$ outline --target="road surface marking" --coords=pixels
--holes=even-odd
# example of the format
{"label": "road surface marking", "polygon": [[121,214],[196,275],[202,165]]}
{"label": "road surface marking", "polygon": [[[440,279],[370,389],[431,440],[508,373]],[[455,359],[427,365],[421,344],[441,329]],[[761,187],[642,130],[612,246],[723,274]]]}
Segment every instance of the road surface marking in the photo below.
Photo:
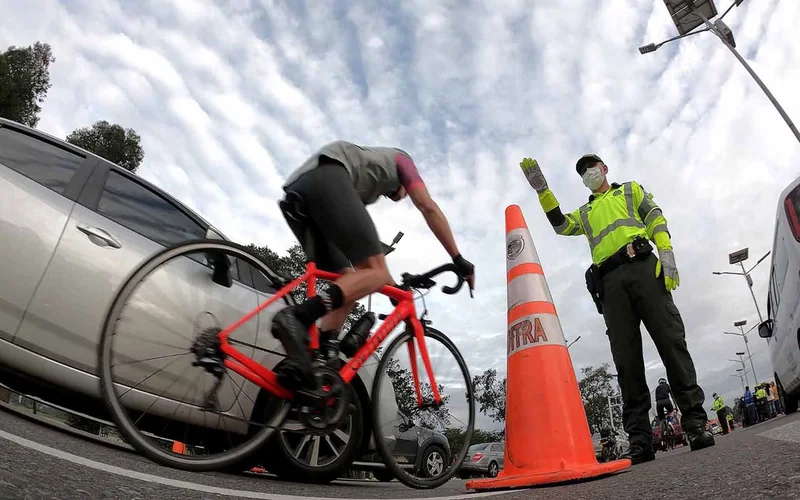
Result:
{"label": "road surface marking", "polygon": [[[255,491],[229,489],[199,484],[148,474],[118,467],[89,459],[53,448],[0,430],[0,438],[10,441],[19,445],[57,458],[105,472],[147,482],[189,490],[215,494],[223,496],[264,500],[330,500],[332,497],[317,497],[275,494]],[[509,492],[487,492],[485,493],[466,493],[461,495],[420,498],[416,500],[445,500],[468,499],[493,496]],[[363,499],[366,500],[387,500],[386,498],[380,499]]]}
{"label": "road surface marking", "polygon": [[787,442],[800,443],[800,421],[795,421],[760,433],[757,435],[768,438]]}

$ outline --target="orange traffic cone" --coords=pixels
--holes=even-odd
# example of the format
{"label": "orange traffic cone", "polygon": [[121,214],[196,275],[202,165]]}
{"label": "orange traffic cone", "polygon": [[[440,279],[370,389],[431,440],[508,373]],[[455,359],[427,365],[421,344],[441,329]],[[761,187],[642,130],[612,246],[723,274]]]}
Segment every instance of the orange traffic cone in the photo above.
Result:
{"label": "orange traffic cone", "polygon": [[468,481],[467,489],[482,490],[522,487],[589,478],[628,469],[632,464],[627,459],[604,463],[597,462],[589,428],[573,367],[554,304],[535,248],[520,207],[513,204],[506,209],[506,238],[508,313],[507,352],[507,381],[505,467],[496,478]]}
{"label": "orange traffic cone", "polygon": [[172,447],[172,452],[175,453],[180,454],[184,454],[185,452],[185,444],[181,442],[175,441],[174,440]]}

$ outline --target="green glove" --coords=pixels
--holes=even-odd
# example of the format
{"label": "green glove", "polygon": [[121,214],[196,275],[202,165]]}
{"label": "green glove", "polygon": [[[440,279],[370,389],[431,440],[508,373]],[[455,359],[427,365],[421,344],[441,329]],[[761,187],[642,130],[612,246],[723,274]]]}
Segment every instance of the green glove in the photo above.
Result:
{"label": "green glove", "polygon": [[528,181],[532,188],[536,190],[540,194],[548,190],[548,186],[545,178],[536,160],[529,158],[525,158],[520,162],[520,166]]}
{"label": "green glove", "polygon": [[663,270],[665,284],[668,291],[673,291],[679,286],[680,280],[675,260],[674,253],[669,249],[659,249],[659,260],[656,267],[656,278],[660,275]]}

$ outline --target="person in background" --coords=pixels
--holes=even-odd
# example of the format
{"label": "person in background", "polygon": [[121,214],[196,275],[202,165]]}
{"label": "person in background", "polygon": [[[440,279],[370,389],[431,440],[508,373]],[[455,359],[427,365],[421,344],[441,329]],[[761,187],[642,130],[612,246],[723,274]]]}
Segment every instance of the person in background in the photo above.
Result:
{"label": "person in background", "polygon": [[758,423],[756,412],[755,401],[754,397],[751,391],[749,386],[746,386],[744,397],[744,402],[746,406],[746,415],[748,426]]}
{"label": "person in background", "polygon": [[774,379],[771,383],[771,388],[775,398],[774,401],[776,415],[777,414],[783,413],[783,410],[780,399]]}
{"label": "person in background", "polygon": [[728,426],[727,413],[726,406],[724,402],[723,398],[714,392],[712,396],[714,400],[712,411],[716,412],[718,418],[719,424],[722,430],[722,434],[725,435],[729,433]]}

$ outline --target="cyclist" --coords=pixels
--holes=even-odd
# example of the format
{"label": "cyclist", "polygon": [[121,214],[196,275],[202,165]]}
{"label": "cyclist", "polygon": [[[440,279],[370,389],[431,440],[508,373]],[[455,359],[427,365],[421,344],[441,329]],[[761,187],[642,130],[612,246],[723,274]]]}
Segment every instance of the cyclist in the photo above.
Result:
{"label": "cyclist", "polygon": [[658,380],[658,385],[655,390],[656,408],[658,417],[661,425],[662,439],[665,443],[666,434],[668,425],[667,417],[672,414],[675,408],[672,401],[672,397],[671,388],[664,377]]}
{"label": "cyclist", "polygon": [[[309,327],[321,318],[320,335],[336,339],[348,314],[359,299],[377,291],[386,284],[395,284],[386,265],[383,247],[366,206],[376,202],[383,196],[398,202],[409,196],[470,287],[474,289],[474,266],[461,255],[446,217],[431,196],[412,159],[404,150],[390,147],[365,147],[343,141],[335,141],[318,150],[287,178],[283,188],[287,196],[300,195],[310,228],[287,216],[287,222],[307,254],[311,245],[314,249],[314,260],[320,269],[343,274],[329,288],[299,305],[285,308],[273,317],[272,333],[282,343],[287,354],[286,367],[279,372],[279,381],[290,390],[317,388],[307,347]],[[306,241],[307,229],[311,230],[311,241]]]}

